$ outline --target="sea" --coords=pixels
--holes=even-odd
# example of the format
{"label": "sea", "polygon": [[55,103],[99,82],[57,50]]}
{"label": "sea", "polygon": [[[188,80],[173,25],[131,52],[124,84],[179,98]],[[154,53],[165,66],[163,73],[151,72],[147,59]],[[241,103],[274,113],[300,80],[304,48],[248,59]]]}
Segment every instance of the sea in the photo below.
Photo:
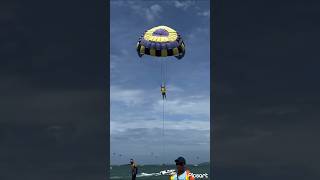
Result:
{"label": "sea", "polygon": [[[138,163],[138,173],[136,179],[139,180],[167,180],[169,179],[169,175],[160,175],[160,171],[175,169],[176,169],[176,165],[139,165]],[[111,165],[110,168],[110,179],[115,180],[131,180],[131,172],[130,165]],[[201,179],[206,180],[210,180],[209,172],[210,170],[210,164],[208,163],[202,163],[204,164],[194,165],[187,165],[187,167],[190,171],[190,172],[194,174],[196,180],[200,180]]]}

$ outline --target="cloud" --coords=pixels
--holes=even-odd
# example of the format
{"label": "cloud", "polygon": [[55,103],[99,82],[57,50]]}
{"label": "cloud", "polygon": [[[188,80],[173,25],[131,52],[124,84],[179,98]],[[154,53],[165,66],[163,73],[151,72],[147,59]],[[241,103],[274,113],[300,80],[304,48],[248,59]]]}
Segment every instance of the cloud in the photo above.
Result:
{"label": "cloud", "polygon": [[[210,130],[183,129],[183,125],[178,129],[169,129],[165,128],[164,135],[162,135],[162,130],[161,126],[156,128],[130,128],[116,134],[111,134],[111,140],[116,144],[120,142],[122,143],[126,141],[125,146],[131,144],[139,143],[140,147],[141,146],[156,144],[161,145],[164,141],[168,144],[172,144],[170,148],[176,151],[182,147],[180,146],[191,145],[197,145],[202,146],[204,145],[209,146],[210,136],[209,138]],[[178,144],[174,149],[173,146],[177,144]],[[178,139],[175,137],[181,137]],[[197,147],[193,149],[198,149]]]}
{"label": "cloud", "polygon": [[175,2],[174,0],[174,5],[176,8],[180,8],[184,10],[186,10],[191,6],[195,4],[195,2],[190,0],[182,1],[180,1],[176,0]]}
{"label": "cloud", "polygon": [[164,10],[163,9],[159,4],[154,4],[148,7],[143,6],[143,4],[139,4],[135,2],[131,1],[128,1],[127,5],[134,13],[139,15],[143,17],[149,22],[153,22],[158,18],[160,17],[160,13]]}
{"label": "cloud", "polygon": [[[153,129],[162,128],[162,119],[163,118],[159,117],[155,120],[154,117],[150,116],[150,120],[148,120],[146,116],[145,117],[140,119],[132,118],[123,120],[119,119],[112,119],[110,123],[111,134],[118,134],[126,131],[133,128],[138,128]],[[177,119],[168,119],[166,120],[165,121],[165,125],[166,129],[172,131],[181,129],[181,127],[186,130],[210,131],[210,120],[206,121],[193,119],[185,119],[181,120]]]}
{"label": "cloud", "polygon": [[197,15],[206,17],[210,17],[210,12],[208,9],[207,11],[199,12],[198,11]]}
{"label": "cloud", "polygon": [[141,104],[145,101],[143,97],[144,97],[145,92],[143,90],[137,89],[124,89],[118,86],[111,86],[110,89],[110,95],[111,103],[114,102],[119,102],[124,104],[127,106],[134,106],[140,104]]}
{"label": "cloud", "polygon": [[[171,100],[167,100],[165,104],[166,112],[170,114],[183,115],[189,115],[193,116],[198,115],[202,115],[209,116],[210,112],[210,99],[209,97],[195,96],[187,96],[183,98],[178,98]],[[162,100],[159,100],[158,102],[154,104],[154,109],[155,111],[159,111],[159,106],[162,106]]]}
{"label": "cloud", "polygon": [[110,56],[110,72],[111,78],[113,78],[119,74],[117,73],[120,73],[118,69],[117,70],[118,64],[122,63],[122,57],[121,59],[120,55],[112,54]]}
{"label": "cloud", "polygon": [[[117,50],[120,52],[116,52],[112,51],[112,53],[110,56],[110,80],[113,84],[116,80],[116,82],[120,83],[124,83],[129,80],[127,79],[130,77],[126,76],[126,74],[131,68],[132,70],[132,61],[130,61],[130,57],[127,50],[122,49],[123,50]],[[114,48],[119,49],[118,46],[117,47],[115,42],[114,44]]]}
{"label": "cloud", "polygon": [[[208,41],[210,34],[210,30],[207,26],[206,28],[202,27],[195,27],[190,33],[186,34],[186,38],[189,42],[189,44],[192,43],[192,45],[195,45],[199,43],[198,41],[202,41],[203,43],[204,39],[209,45],[209,40]],[[207,46],[209,47],[211,46]]]}
{"label": "cloud", "polygon": [[121,59],[119,55],[111,54],[110,57],[110,72],[111,70],[110,75],[112,76],[114,76],[118,73],[120,72],[117,70],[117,66],[120,62],[121,64]]}
{"label": "cloud", "polygon": [[156,4],[154,5],[152,5],[149,9],[148,7],[145,11],[146,19],[151,22],[153,22],[156,18],[160,17],[160,13],[162,12],[162,7],[160,5]]}
{"label": "cloud", "polygon": [[[176,3],[167,1],[165,2],[159,2],[126,1],[121,7],[117,6],[113,9],[112,44],[111,50],[112,54],[111,59],[111,95],[110,123],[111,147],[112,151],[129,156],[135,156],[152,152],[159,155],[161,151],[162,141],[162,101],[160,91],[160,67],[159,63],[149,56],[145,56],[141,59],[137,57],[134,47],[138,37],[146,27],[160,20],[166,15],[173,16],[178,13],[178,19],[168,19],[167,25],[174,22],[186,16],[179,16],[182,13],[191,13],[183,10],[192,8],[191,1],[186,4],[182,0]],[[201,65],[203,57],[203,50],[196,52],[197,47],[192,47],[191,42],[187,41],[190,52],[190,56],[186,56],[186,60],[181,62],[173,61],[168,66],[168,89],[167,114],[165,118],[165,135],[166,141],[171,144],[167,148],[169,156],[176,156],[184,153],[189,150],[189,154],[201,152],[200,156],[206,157],[209,155],[210,125],[209,116],[210,112],[209,97],[209,81],[208,66]],[[187,29],[183,36],[189,31],[201,31],[206,25],[198,24],[191,29]],[[140,162],[143,163],[150,162],[155,163],[154,159],[147,157],[141,155]],[[198,43],[203,44],[201,41],[207,42],[206,34],[204,38],[197,38],[194,44]],[[196,13],[205,10],[199,9],[192,15],[194,18],[201,19]],[[188,60],[192,56],[197,57],[199,61]],[[123,160],[115,158],[112,161],[119,162]],[[178,144],[176,139],[179,135],[181,137]],[[182,25],[176,29],[183,29],[184,24],[180,24]],[[125,49],[129,52],[121,52],[121,49]],[[144,25],[140,23],[145,21]],[[130,26],[130,32],[127,30]]]}
{"label": "cloud", "polygon": [[120,0],[111,0],[110,3],[111,6],[116,5],[114,6],[119,6],[120,7],[125,5],[126,3],[126,1]]}
{"label": "cloud", "polygon": [[170,85],[170,87],[166,89],[169,91],[173,93],[180,93],[185,92],[185,90],[179,87],[174,85]]}
{"label": "cloud", "polygon": [[110,75],[112,76],[116,70],[116,63],[114,62],[110,62],[110,68],[111,72]]}
{"label": "cloud", "polygon": [[[111,133],[111,152],[119,152],[127,155],[133,157],[144,153],[144,156],[140,157],[138,161],[142,162],[157,163],[161,160],[154,159],[145,155],[153,152],[158,155],[160,155],[161,159],[167,161],[171,161],[178,156],[185,155],[185,158],[188,158],[188,162],[192,162],[191,158],[195,154],[198,156],[206,157],[209,155],[210,133],[210,129],[191,129],[188,127],[188,121],[179,122],[174,128],[170,127],[175,123],[167,123],[165,127],[164,136],[162,136],[162,123],[152,123],[154,127],[150,128],[146,128],[145,126],[137,126],[131,127],[132,124],[127,124],[126,126],[122,123],[121,127],[123,131],[120,131],[116,133]],[[165,145],[166,156],[163,156],[163,152],[162,149]],[[209,127],[208,123],[200,126]],[[119,161],[120,159],[116,158],[112,161]]]}

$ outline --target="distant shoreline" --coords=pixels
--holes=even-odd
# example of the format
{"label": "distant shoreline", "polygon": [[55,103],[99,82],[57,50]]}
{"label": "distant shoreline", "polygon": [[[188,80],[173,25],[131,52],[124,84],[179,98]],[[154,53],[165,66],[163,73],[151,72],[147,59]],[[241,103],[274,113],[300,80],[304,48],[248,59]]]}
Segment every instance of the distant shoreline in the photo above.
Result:
{"label": "distant shoreline", "polygon": [[[185,166],[190,166],[199,165],[197,166],[206,165],[210,165],[210,162],[202,162],[204,163],[194,164],[188,164]],[[162,166],[162,164],[138,164],[138,166],[142,166],[140,165],[145,166]],[[129,166],[129,164],[112,164],[109,166]],[[175,166],[175,164],[165,164],[165,166]]]}

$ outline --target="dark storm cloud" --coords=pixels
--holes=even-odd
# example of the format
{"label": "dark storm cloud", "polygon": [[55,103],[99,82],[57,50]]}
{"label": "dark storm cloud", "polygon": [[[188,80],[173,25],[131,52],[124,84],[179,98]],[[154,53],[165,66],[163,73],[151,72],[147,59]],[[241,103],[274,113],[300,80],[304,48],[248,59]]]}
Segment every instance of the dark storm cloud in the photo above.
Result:
{"label": "dark storm cloud", "polygon": [[316,127],[319,126],[320,113],[318,113],[320,97],[318,93],[320,88],[318,81],[318,67],[317,42],[315,38],[320,27],[319,23],[315,23],[319,16],[319,2],[315,1],[304,2],[300,1],[222,1],[216,3],[214,18],[215,22],[216,71],[217,86],[224,85],[217,88],[214,108],[215,116],[214,143],[216,173],[215,178],[232,179],[239,177],[243,179],[309,179],[313,176],[320,176],[317,170],[319,159],[316,155],[320,148],[317,142],[317,138],[320,134]]}

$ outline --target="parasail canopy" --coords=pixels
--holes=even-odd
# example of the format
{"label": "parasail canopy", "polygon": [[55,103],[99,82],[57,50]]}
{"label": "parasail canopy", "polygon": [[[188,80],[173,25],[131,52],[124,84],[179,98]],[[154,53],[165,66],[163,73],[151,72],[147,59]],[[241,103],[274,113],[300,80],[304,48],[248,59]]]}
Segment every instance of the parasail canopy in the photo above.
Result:
{"label": "parasail canopy", "polygon": [[159,57],[175,56],[178,60],[184,57],[185,53],[185,45],[179,33],[173,29],[167,26],[158,26],[150,29],[144,32],[144,34],[140,37],[138,42],[137,45],[137,50],[139,57],[141,57],[146,54],[147,55]]}

